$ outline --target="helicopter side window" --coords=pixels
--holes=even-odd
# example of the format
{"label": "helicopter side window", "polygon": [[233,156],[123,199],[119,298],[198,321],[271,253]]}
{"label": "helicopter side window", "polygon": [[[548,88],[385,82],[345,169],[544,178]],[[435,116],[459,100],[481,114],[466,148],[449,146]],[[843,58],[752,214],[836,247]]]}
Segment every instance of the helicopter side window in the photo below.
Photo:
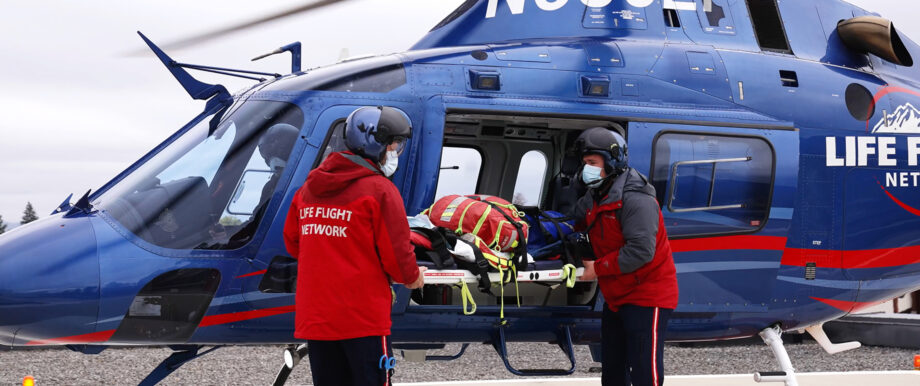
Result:
{"label": "helicopter side window", "polygon": [[759,45],[764,50],[792,54],[785,32],[784,25],[777,5],[776,0],[747,0],[748,7],[750,12],[751,19]]}
{"label": "helicopter side window", "polygon": [[320,158],[316,160],[316,162],[313,167],[314,169],[325,160],[330,154],[347,150],[344,139],[345,119],[334,122],[326,140],[326,145]]}
{"label": "helicopter side window", "polygon": [[772,147],[763,138],[670,132],[660,135],[654,145],[652,179],[671,236],[693,236],[750,232],[761,228],[768,219],[774,174],[774,153]]}
{"label": "helicopter side window", "polygon": [[520,162],[520,166],[515,184],[514,193],[512,203],[516,205],[533,206],[539,206],[542,200],[547,171],[548,163],[546,155],[542,152],[538,150],[531,150],[524,154]]}
{"label": "helicopter side window", "polygon": [[436,199],[446,195],[455,194],[463,195],[476,194],[482,166],[482,155],[479,150],[467,147],[454,147],[444,146],[442,153],[439,177],[435,197]]}
{"label": "helicopter side window", "polygon": [[237,249],[252,239],[278,183],[304,120],[302,111],[296,105],[280,102],[254,101],[246,103],[224,120],[212,131],[208,119],[204,119],[99,197],[94,204],[110,217],[142,239],[160,247],[175,249]]}

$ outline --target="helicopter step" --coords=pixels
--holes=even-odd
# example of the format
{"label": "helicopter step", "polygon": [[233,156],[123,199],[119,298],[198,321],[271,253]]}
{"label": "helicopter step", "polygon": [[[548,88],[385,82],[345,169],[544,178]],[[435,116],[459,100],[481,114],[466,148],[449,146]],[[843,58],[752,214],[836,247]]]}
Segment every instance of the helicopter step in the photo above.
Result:
{"label": "helicopter step", "polygon": [[492,345],[502,360],[505,366],[511,373],[521,376],[559,376],[570,375],[575,371],[576,365],[576,360],[574,354],[574,349],[571,330],[572,325],[563,325],[556,333],[556,343],[566,355],[570,362],[570,369],[517,369],[512,366],[508,359],[507,341],[506,339],[505,324],[500,324],[493,336],[492,341]]}
{"label": "helicopter step", "polygon": [[761,331],[759,335],[772,350],[775,358],[783,371],[773,372],[758,372],[754,374],[754,380],[759,383],[776,382],[784,382],[786,386],[798,386],[795,371],[792,365],[787,352],[784,347],[783,342],[781,337],[782,331],[779,326],[773,326]]}

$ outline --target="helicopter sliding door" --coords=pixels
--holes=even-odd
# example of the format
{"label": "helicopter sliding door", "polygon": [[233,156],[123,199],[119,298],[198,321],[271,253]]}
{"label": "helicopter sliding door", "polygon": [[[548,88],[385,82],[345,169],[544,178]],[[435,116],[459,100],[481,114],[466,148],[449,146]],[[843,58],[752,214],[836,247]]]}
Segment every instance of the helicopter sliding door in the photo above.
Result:
{"label": "helicopter sliding door", "polygon": [[655,187],[673,249],[681,292],[678,312],[764,312],[768,308],[786,242],[793,206],[792,198],[797,176],[798,140],[796,131],[787,129],[763,129],[652,123],[630,123],[628,135],[631,165],[647,175]]}

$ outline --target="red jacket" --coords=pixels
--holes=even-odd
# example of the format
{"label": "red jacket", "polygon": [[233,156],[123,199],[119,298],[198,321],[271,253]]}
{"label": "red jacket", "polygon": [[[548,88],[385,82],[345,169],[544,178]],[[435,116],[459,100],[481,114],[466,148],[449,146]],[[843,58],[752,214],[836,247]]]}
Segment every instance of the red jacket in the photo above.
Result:
{"label": "red jacket", "polygon": [[316,340],[339,340],[371,336],[390,335],[392,300],[390,282],[411,283],[418,279],[419,272],[409,237],[409,228],[401,196],[394,184],[382,175],[377,167],[364,158],[346,152],[332,154],[316,169],[312,171],[293,199],[284,227],[284,240],[289,253],[299,260],[296,295],[295,338]]}
{"label": "red jacket", "polygon": [[589,238],[596,257],[595,266],[599,286],[610,309],[615,311],[622,305],[628,304],[646,307],[676,308],[678,301],[678,287],[672,253],[662,215],[655,196],[655,190],[642,175],[631,168],[601,187],[607,189],[600,193],[592,189],[577,203],[575,215],[581,226],[589,226]]}

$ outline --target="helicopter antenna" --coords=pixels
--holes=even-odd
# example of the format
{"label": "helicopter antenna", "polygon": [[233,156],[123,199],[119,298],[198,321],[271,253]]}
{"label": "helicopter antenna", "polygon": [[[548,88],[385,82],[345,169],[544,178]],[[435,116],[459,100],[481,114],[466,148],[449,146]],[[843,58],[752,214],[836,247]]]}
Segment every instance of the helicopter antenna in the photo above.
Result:
{"label": "helicopter antenna", "polygon": [[252,59],[251,61],[256,61],[264,58],[269,56],[285,52],[291,52],[292,58],[291,57],[292,62],[291,63],[292,73],[300,72],[302,63],[301,56],[301,44],[299,41],[284,46],[277,49],[269,53],[258,56]]}

